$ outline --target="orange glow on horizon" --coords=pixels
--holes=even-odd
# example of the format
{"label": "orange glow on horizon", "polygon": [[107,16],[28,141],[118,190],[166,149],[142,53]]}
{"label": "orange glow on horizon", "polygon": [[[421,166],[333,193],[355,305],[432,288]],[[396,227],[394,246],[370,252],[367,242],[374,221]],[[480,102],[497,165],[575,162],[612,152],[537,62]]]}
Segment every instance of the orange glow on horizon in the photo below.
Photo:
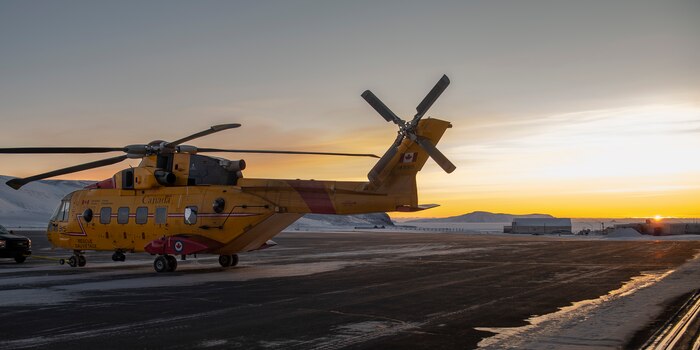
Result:
{"label": "orange glow on horizon", "polygon": [[[671,105],[613,109],[557,115],[536,121],[534,126],[477,124],[470,127],[460,127],[465,121],[453,121],[455,128],[448,130],[438,148],[457,165],[457,171],[447,175],[430,159],[418,176],[419,204],[441,204],[438,208],[412,213],[389,213],[394,218],[455,216],[475,211],[516,214],[538,213],[570,218],[659,218],[670,217],[687,218],[700,217],[700,163],[695,161],[696,150],[700,148],[700,138],[684,129],[689,120],[700,125],[700,107]],[[382,154],[393,140],[393,130],[388,128],[346,130],[342,132],[311,129],[297,130],[270,130],[266,125],[247,125],[250,132],[225,135],[213,135],[193,143],[201,147],[246,148],[327,151]],[[250,178],[307,179],[349,181],[367,181],[366,175],[377,160],[372,158],[305,156],[277,156],[228,153],[210,155],[230,159],[245,159],[248,165],[243,176]],[[27,156],[15,155],[0,155],[0,164],[6,164],[2,174],[22,177],[108,157],[104,155]],[[138,165],[139,160],[128,160],[111,166],[62,176],[57,179],[102,180],[125,168]],[[168,131],[173,134],[186,134],[192,130],[184,131]],[[57,146],[68,142],[58,139]],[[106,139],[105,144],[119,144]]]}

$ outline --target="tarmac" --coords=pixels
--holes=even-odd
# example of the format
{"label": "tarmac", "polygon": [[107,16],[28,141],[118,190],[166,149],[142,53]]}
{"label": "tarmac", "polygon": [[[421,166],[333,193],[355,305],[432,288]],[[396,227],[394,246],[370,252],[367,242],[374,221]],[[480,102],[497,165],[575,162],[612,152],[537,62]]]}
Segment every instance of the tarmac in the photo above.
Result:
{"label": "tarmac", "polygon": [[113,348],[171,349],[221,348],[230,349],[371,349],[375,348],[474,349],[481,340],[494,334],[483,329],[527,326],[530,316],[550,314],[577,301],[597,298],[621,287],[634,277],[650,271],[669,271],[689,260],[700,247],[699,241],[617,241],[562,239],[556,237],[395,232],[369,232],[285,232],[273,239],[280,245],[265,250],[241,254],[239,266],[221,269],[215,256],[201,256],[180,261],[176,273],[154,273],[152,266],[153,257],[146,254],[127,254],[127,262],[111,262],[110,252],[87,252],[87,267],[59,266],[56,259],[69,256],[69,251],[51,250],[42,232],[17,232],[32,237],[35,257],[20,265],[9,259],[0,261],[0,349],[42,348],[61,349]]}

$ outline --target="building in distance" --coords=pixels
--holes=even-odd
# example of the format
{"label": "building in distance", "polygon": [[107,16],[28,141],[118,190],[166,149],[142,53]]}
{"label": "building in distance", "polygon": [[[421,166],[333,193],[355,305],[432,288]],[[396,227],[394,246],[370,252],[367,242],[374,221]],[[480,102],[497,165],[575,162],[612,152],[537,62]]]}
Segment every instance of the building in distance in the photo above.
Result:
{"label": "building in distance", "polygon": [[570,218],[514,218],[510,227],[508,226],[504,227],[504,232],[516,234],[572,234],[572,224]]}
{"label": "building in distance", "polygon": [[642,223],[637,223],[621,224],[615,225],[615,229],[632,228],[642,234],[658,236],[693,234],[700,234],[700,223],[674,222],[670,222],[662,220],[655,220],[649,219]]}

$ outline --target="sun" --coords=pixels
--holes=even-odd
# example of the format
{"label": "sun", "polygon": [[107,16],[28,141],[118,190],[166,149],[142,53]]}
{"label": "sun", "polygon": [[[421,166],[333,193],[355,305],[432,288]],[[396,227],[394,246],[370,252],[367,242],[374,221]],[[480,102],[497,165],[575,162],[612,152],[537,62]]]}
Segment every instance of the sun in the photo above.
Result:
{"label": "sun", "polygon": [[661,221],[663,218],[663,216],[659,215],[655,215],[654,218],[655,221]]}

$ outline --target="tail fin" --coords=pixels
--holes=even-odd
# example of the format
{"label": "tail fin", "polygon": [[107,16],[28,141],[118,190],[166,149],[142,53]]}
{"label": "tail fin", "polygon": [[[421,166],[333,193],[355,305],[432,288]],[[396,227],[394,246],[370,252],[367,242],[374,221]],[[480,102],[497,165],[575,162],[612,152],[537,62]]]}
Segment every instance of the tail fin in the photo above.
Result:
{"label": "tail fin", "polygon": [[[420,145],[406,137],[394,150],[390,148],[386,153],[394,153],[390,160],[386,161],[380,160],[367,175],[370,182],[369,190],[386,193],[396,198],[396,204],[399,211],[401,207],[418,210],[416,176],[430,156]],[[448,121],[427,118],[419,121],[416,132],[416,137],[427,139],[434,145],[438,144],[446,129],[453,127]]]}

